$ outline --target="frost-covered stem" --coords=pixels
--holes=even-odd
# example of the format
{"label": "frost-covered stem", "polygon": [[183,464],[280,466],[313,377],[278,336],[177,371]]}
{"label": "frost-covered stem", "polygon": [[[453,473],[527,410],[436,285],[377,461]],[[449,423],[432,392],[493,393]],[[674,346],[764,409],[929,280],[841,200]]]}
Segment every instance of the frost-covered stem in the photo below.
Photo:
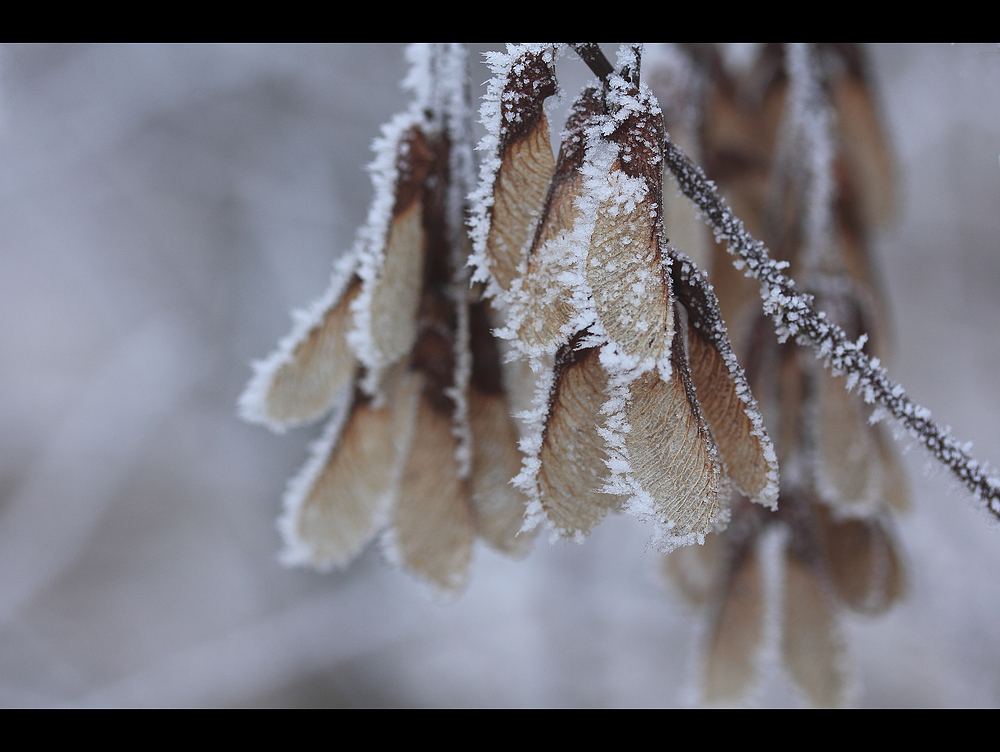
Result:
{"label": "frost-covered stem", "polygon": [[937,459],[948,467],[996,517],[1000,518],[1000,479],[969,454],[970,445],[962,445],[932,419],[930,411],[907,398],[902,386],[891,381],[877,359],[869,356],[863,351],[864,337],[857,342],[850,341],[842,329],[813,307],[811,296],[798,294],[794,282],[781,271],[787,264],[773,260],[763,243],[753,238],[719,195],[713,182],[667,137],[664,150],[665,161],[683,193],[699,207],[713,228],[717,241],[725,239],[730,253],[737,257],[733,264],[760,282],[765,312],[773,318],[780,337],[794,336],[800,344],[809,344],[833,372],[847,372],[849,389],[857,386],[866,402],[879,404],[906,427]]}
{"label": "frost-covered stem", "polygon": [[570,43],[570,47],[579,55],[592,71],[596,75],[603,81],[615,70],[610,62],[596,43]]}

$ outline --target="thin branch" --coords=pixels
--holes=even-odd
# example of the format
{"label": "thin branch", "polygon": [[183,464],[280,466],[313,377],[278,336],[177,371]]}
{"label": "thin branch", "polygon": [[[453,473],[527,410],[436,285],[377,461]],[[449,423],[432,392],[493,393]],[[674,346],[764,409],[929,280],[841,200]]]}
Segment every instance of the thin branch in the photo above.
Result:
{"label": "thin branch", "polygon": [[850,341],[842,329],[813,308],[811,297],[797,293],[794,282],[781,271],[787,265],[773,260],[766,247],[747,232],[741,220],[735,216],[702,171],[668,137],[665,141],[665,161],[683,193],[699,207],[715,231],[717,241],[724,239],[738,269],[745,265],[747,274],[760,282],[765,313],[771,316],[781,337],[793,336],[802,344],[809,344],[830,370],[848,373],[848,388],[857,386],[866,402],[879,404],[906,427],[939,461],[946,465],[995,516],[1000,518],[1000,479],[971,456],[968,445],[961,445],[950,433],[932,420],[930,411],[907,398],[902,386],[890,380],[878,360],[863,352],[864,337],[857,342]]}
{"label": "thin branch", "polygon": [[569,46],[579,55],[592,71],[596,75],[604,82],[614,71],[613,66],[596,43],[570,43]]}

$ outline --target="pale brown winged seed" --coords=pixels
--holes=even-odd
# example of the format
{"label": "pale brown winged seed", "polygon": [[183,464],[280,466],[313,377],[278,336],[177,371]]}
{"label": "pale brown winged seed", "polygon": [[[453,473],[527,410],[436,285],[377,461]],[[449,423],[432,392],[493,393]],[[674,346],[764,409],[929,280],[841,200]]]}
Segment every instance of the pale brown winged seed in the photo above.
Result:
{"label": "pale brown winged seed", "polygon": [[392,533],[396,550],[405,566],[440,589],[446,591],[458,591],[464,586],[472,551],[473,528],[465,481],[459,478],[450,416],[436,409],[424,394],[420,398],[414,437],[403,468]]}
{"label": "pale brown winged seed", "polygon": [[717,608],[706,656],[703,679],[703,696],[707,704],[721,704],[737,702],[748,692],[755,680],[764,628],[764,598],[760,567],[754,547],[750,546],[736,556],[727,577],[722,580],[726,584]]}
{"label": "pale brown winged seed", "polygon": [[842,704],[848,680],[843,669],[844,649],[838,633],[832,598],[820,582],[815,571],[792,553],[786,553],[785,582],[782,639],[782,650],[785,666],[814,705],[821,707],[833,707]]}
{"label": "pale brown winged seed", "polygon": [[354,376],[358,364],[353,351],[347,344],[346,335],[351,326],[350,304],[362,289],[360,279],[355,276],[339,300],[324,313],[322,319],[293,350],[289,358],[274,371],[266,392],[264,407],[267,418],[278,424],[307,423],[320,417],[330,409],[338,395]]}
{"label": "pale brown winged seed", "polygon": [[503,290],[508,290],[533,236],[555,163],[550,142],[549,126],[542,105],[545,99],[555,93],[555,79],[551,69],[541,54],[529,54],[524,56],[505,84],[501,102],[500,163],[493,188],[492,218],[486,244],[486,253],[490,272]]}
{"label": "pale brown winged seed", "polygon": [[417,331],[417,312],[420,304],[426,240],[423,224],[424,207],[421,198],[421,186],[427,175],[430,159],[424,137],[416,126],[400,144],[398,163],[399,175],[392,218],[386,241],[382,265],[373,283],[370,302],[370,335],[383,363],[393,363],[407,355],[415,342]]}
{"label": "pale brown winged seed", "polygon": [[630,397],[626,406],[626,418],[631,429],[624,437],[630,461],[632,477],[653,499],[655,521],[669,528],[672,536],[693,534],[699,537],[711,532],[718,512],[720,468],[714,443],[697,404],[686,364],[676,351],[669,380],[664,381],[656,371],[646,372],[628,386]]}
{"label": "pale brown winged seed", "polygon": [[733,354],[712,288],[686,257],[677,252],[672,267],[674,288],[687,313],[688,359],[692,378],[701,408],[723,460],[728,476],[745,495],[766,505],[776,504],[778,471],[776,458],[745,377]]}
{"label": "pale brown winged seed", "polygon": [[628,116],[610,138],[622,151],[613,165],[609,179],[612,194],[599,205],[586,265],[586,281],[593,295],[598,318],[609,338],[622,353],[641,365],[649,359],[659,362],[668,358],[673,331],[673,297],[669,275],[663,274],[664,260],[662,249],[662,117],[647,110]]}
{"label": "pale brown winged seed", "polygon": [[584,178],[580,170],[586,151],[586,128],[603,109],[597,90],[588,87],[578,98],[568,117],[558,159],[545,202],[544,210],[529,254],[526,272],[522,278],[519,299],[521,322],[518,332],[519,341],[531,347],[548,348],[562,344],[570,337],[562,331],[577,312],[572,299],[572,289],[560,276],[574,270],[575,260],[566,245],[580,214],[578,202],[584,188]]}
{"label": "pale brown winged seed", "polygon": [[388,516],[397,469],[399,436],[409,434],[414,406],[414,379],[404,379],[380,407],[374,407],[370,400],[356,390],[353,404],[345,424],[296,511],[292,524],[299,539],[309,549],[311,562],[319,566],[347,564],[377,532]]}
{"label": "pale brown winged seed", "polygon": [[608,472],[605,463],[604,439],[599,435],[600,410],[606,400],[607,374],[600,362],[598,349],[573,350],[571,345],[567,345],[558,364],[539,459],[538,486],[549,521],[560,534],[580,540],[601,522],[608,512],[619,508],[619,497],[600,492]]}

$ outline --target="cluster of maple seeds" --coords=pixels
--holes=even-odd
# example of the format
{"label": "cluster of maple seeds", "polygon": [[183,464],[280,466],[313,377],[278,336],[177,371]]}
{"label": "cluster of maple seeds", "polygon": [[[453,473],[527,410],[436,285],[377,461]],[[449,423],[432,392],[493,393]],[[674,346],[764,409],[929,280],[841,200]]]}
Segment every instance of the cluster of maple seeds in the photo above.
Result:
{"label": "cluster of maple seeds", "polygon": [[[662,184],[666,135],[659,106],[648,90],[626,75],[611,74],[581,94],[571,108],[558,157],[553,156],[543,102],[556,93],[553,47],[525,46],[491,56],[494,77],[481,114],[489,132],[478,188],[473,193],[464,96],[464,51],[446,46],[429,48],[414,65],[418,101],[384,129],[373,168],[377,197],[355,250],[339,263],[330,288],[256,372],[241,402],[243,416],[279,430],[334,414],[306,466],[289,485],[282,522],[288,562],[343,566],[381,531],[388,556],[441,591],[458,591],[466,579],[475,536],[509,555],[524,554],[543,521],[555,536],[582,540],[609,511],[624,510],[652,524],[654,542],[663,551],[705,540],[732,515],[729,531],[712,545],[675,552],[668,569],[693,600],[713,602],[706,668],[706,700],[733,702],[748,691],[763,638],[764,600],[758,538],[775,519],[792,530],[786,556],[786,660],[793,675],[817,704],[835,704],[843,694],[837,639],[832,623],[830,581],[848,604],[867,611],[882,609],[901,591],[898,559],[876,513],[858,519],[862,503],[827,511],[832,499],[891,498],[896,467],[882,435],[867,425],[865,408],[824,372],[804,363],[792,343],[744,345],[752,365],[749,383],[731,347],[712,284],[686,255],[667,245]],[[758,330],[743,281],[718,270],[723,302],[746,344]],[[735,175],[728,196],[746,216],[757,217],[768,203],[759,192],[772,178],[768,174]],[[777,454],[793,468],[793,482],[781,486],[782,511],[769,515],[778,500],[777,460],[749,386],[754,385],[781,430]],[[778,116],[772,111],[763,144],[747,165],[771,165]],[[883,461],[859,473],[856,437],[870,437]],[[709,135],[704,146],[710,166],[745,147],[714,149]],[[871,278],[855,272],[853,289],[877,301]],[[709,113],[722,134],[733,113]],[[833,486],[861,482],[863,493]],[[863,260],[864,239],[849,246]]]}

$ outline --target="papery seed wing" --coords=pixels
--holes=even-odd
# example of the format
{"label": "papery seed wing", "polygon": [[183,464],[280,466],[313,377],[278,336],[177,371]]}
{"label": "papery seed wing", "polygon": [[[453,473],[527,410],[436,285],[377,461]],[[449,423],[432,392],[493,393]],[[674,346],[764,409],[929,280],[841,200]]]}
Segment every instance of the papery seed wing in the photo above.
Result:
{"label": "papery seed wing", "polygon": [[589,145],[587,192],[600,199],[586,264],[586,282],[592,294],[598,320],[604,332],[627,362],[625,368],[645,367],[668,360],[674,328],[670,278],[662,273],[664,262],[662,251],[662,144],[664,135],[661,115],[648,100],[648,92],[619,93],[623,99],[631,96],[635,104],[609,139],[593,136]]}
{"label": "papery seed wing", "polygon": [[539,456],[540,465],[537,476],[537,486],[546,515],[554,530],[560,535],[581,541],[608,513],[620,507],[619,499],[601,491],[607,474],[605,442],[599,433],[600,411],[607,398],[607,374],[600,362],[598,349],[574,350],[571,343],[564,347],[559,356]]}
{"label": "papery seed wing", "polygon": [[706,703],[711,705],[736,703],[746,696],[755,682],[764,634],[764,593],[760,564],[756,551],[752,546],[736,552],[731,562],[710,629],[703,678],[703,696]]}
{"label": "papery seed wing", "polygon": [[542,106],[545,99],[556,92],[556,82],[551,66],[552,50],[546,48],[526,47],[506,55],[492,56],[495,74],[483,108],[483,121],[494,136],[487,148],[494,153],[495,164],[484,165],[483,186],[476,198],[476,261],[481,273],[476,278],[485,281],[488,275],[504,292],[509,289],[533,237],[554,165],[547,119]]}
{"label": "papery seed wing", "polygon": [[361,273],[363,284],[361,295],[352,307],[355,313],[355,329],[350,334],[350,340],[361,360],[368,370],[365,384],[367,391],[374,392],[382,370],[406,356],[413,345],[417,335],[417,314],[421,298],[426,247],[426,237],[424,226],[423,185],[431,165],[431,156],[424,135],[416,125],[400,134],[395,144],[394,181],[392,187],[392,209],[384,235],[376,237],[362,255]]}
{"label": "papery seed wing", "polygon": [[880,504],[883,485],[881,457],[873,431],[865,417],[865,409],[858,395],[847,392],[845,376],[834,376],[827,371],[816,369],[815,441],[817,489],[824,500],[846,511],[851,510],[856,514],[867,510],[872,511]]}
{"label": "papery seed wing", "polygon": [[831,91],[831,100],[837,116],[838,147],[846,160],[852,176],[853,191],[858,198],[864,225],[873,228],[884,226],[891,217],[896,203],[895,169],[892,156],[881,125],[877,104],[865,80],[864,61],[860,59],[861,50],[856,47],[851,50],[853,57],[849,64],[852,69],[835,83]]}
{"label": "papery seed wing", "polygon": [[414,437],[403,467],[398,500],[392,522],[393,527],[387,545],[391,556],[420,578],[425,579],[441,591],[457,592],[465,586],[472,551],[473,527],[466,484],[459,478],[451,416],[434,405],[425,389],[419,401]]}
{"label": "papery seed wing", "polygon": [[752,499],[772,508],[777,504],[778,484],[777,459],[746,378],[732,350],[713,290],[706,277],[681,253],[674,251],[675,259],[671,267],[676,295],[687,312],[688,326],[688,356],[692,379],[702,411],[717,445],[728,474],[739,490]]}
{"label": "papery seed wing", "polygon": [[891,436],[887,435],[888,430],[884,424],[875,424],[872,428],[878,446],[882,467],[882,498],[885,505],[897,512],[906,512],[910,507],[910,501],[908,477],[897,447]]}
{"label": "papery seed wing", "polygon": [[[679,337],[677,337],[670,376],[665,382],[656,371],[647,372],[627,386],[628,396],[624,406],[624,418],[628,428],[620,427],[626,456],[614,459],[624,463],[625,470],[607,489],[630,494],[627,509],[640,518],[655,524],[654,542],[664,551],[704,540],[704,536],[711,531],[719,513],[721,469],[717,450],[697,402]],[[611,437],[611,444],[616,444],[619,437]],[[615,419],[613,414],[606,425],[611,425]]]}
{"label": "papery seed wing", "polygon": [[413,379],[392,379],[394,385],[383,404],[375,406],[367,396],[356,389],[332,421],[323,438],[315,447],[313,457],[290,483],[285,498],[285,513],[279,524],[288,548],[283,560],[290,564],[311,564],[322,567],[346,565],[378,531],[387,520],[398,478],[402,449],[401,438],[411,435],[416,393]]}
{"label": "papery seed wing", "polygon": [[577,313],[573,298],[573,285],[567,280],[579,275],[576,249],[587,246],[587,237],[576,237],[574,231],[582,206],[581,200],[585,181],[581,171],[586,151],[586,133],[594,118],[604,110],[597,89],[587,88],[577,99],[567,120],[559,156],[527,261],[527,268],[516,296],[511,316],[518,321],[518,340],[530,353],[532,349],[550,350],[568,341],[570,334],[566,330]]}
{"label": "papery seed wing", "polygon": [[872,615],[884,612],[901,597],[905,588],[905,574],[893,541],[878,519],[850,519],[838,521],[821,506],[817,506],[829,571],[839,598],[852,610]]}
{"label": "papery seed wing", "polygon": [[265,360],[254,364],[255,373],[240,400],[241,415],[247,420],[264,424],[282,432],[287,427],[311,422],[329,411],[356,372],[357,360],[345,337],[351,325],[350,305],[360,292],[360,280],[353,272],[354,263],[352,258],[340,264],[327,293],[308,310],[296,313],[297,323],[292,333],[280,343],[276,351]]}
{"label": "papery seed wing", "polygon": [[472,372],[469,387],[468,413],[472,437],[472,457],[470,481],[471,498],[477,534],[493,547],[507,554],[517,556],[526,554],[534,538],[535,532],[521,532],[527,503],[525,495],[510,482],[520,471],[522,455],[518,447],[518,436],[507,397],[497,343],[490,331],[485,303],[476,303],[470,313],[470,327],[472,350]]}
{"label": "papery seed wing", "polygon": [[786,557],[784,611],[782,637],[782,652],[786,668],[813,704],[820,707],[837,707],[843,705],[849,682],[844,670],[844,647],[839,633],[832,596],[818,578],[815,569],[793,554],[789,552]]}

